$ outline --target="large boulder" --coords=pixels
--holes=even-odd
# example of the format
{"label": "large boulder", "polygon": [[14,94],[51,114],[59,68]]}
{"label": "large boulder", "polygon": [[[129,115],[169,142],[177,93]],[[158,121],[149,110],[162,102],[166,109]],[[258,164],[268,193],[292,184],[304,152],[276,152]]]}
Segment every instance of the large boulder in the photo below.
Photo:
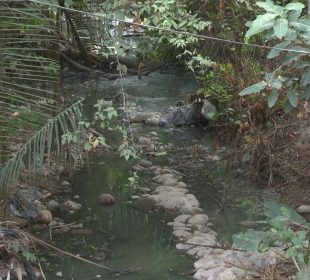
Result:
{"label": "large boulder", "polygon": [[176,125],[176,126],[183,125],[188,125],[195,124],[199,123],[200,119],[200,114],[197,110],[195,106],[191,105],[186,106],[174,107],[173,107],[168,111],[166,115],[165,115],[160,119],[159,124],[163,126]]}

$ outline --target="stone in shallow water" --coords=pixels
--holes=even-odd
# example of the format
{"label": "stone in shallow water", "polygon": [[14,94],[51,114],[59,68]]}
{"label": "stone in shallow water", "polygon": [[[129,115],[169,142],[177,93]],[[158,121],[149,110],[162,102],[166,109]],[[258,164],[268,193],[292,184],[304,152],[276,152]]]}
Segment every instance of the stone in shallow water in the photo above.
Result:
{"label": "stone in shallow water", "polygon": [[182,229],[176,229],[178,230],[174,230],[172,234],[177,238],[180,239],[184,239],[188,238],[192,236],[192,233],[189,232]]}
{"label": "stone in shallow water", "polygon": [[150,211],[154,210],[156,203],[156,202],[152,196],[144,197],[146,196],[142,196],[137,199],[136,200],[133,205],[136,208],[145,210]]}
{"label": "stone in shallow water", "polygon": [[209,270],[200,269],[195,273],[194,278],[194,279],[201,280],[237,280],[238,278],[231,269],[229,269],[221,267],[217,267]]}
{"label": "stone in shallow water", "polygon": [[191,245],[183,243],[179,243],[177,244],[176,245],[176,249],[182,251],[187,251],[194,247],[194,245]]}
{"label": "stone in shallow water", "polygon": [[66,206],[71,210],[76,211],[81,209],[82,205],[73,201],[69,200],[65,202],[64,205]]}
{"label": "stone in shallow water", "polygon": [[183,214],[181,215],[180,215],[174,219],[174,223],[175,222],[185,223],[191,216],[192,215]]}
{"label": "stone in shallow water", "polygon": [[186,222],[189,224],[190,224],[194,227],[196,227],[200,225],[206,225],[208,223],[209,219],[207,215],[205,214],[197,214],[193,216]]}
{"label": "stone in shallow water", "polygon": [[191,238],[186,241],[187,244],[198,246],[204,246],[209,247],[207,246],[213,247],[217,245],[217,241],[215,237],[211,235],[210,234],[209,238],[197,236],[195,236]]}

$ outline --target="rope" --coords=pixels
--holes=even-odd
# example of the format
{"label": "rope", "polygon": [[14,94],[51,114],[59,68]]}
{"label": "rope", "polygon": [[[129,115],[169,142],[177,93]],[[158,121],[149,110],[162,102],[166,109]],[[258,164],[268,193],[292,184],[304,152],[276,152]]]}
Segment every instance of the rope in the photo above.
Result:
{"label": "rope", "polygon": [[134,23],[129,23],[125,20],[109,17],[102,14],[86,12],[77,10],[70,8],[62,7],[54,4],[43,2],[36,0],[30,0],[30,2],[45,5],[62,9],[67,11],[74,12],[82,14],[93,17],[97,17],[107,19],[105,20],[120,22],[124,23],[143,28],[144,29],[146,28],[165,32],[194,37],[203,40],[210,40],[228,43],[232,44],[252,47],[264,49],[274,50],[285,51],[293,53],[306,54],[310,54],[310,49],[309,51],[301,50],[295,50],[286,48],[272,47],[264,45],[249,43],[238,41],[220,38],[211,36],[195,34],[189,32],[164,28],[156,26],[144,24]]}

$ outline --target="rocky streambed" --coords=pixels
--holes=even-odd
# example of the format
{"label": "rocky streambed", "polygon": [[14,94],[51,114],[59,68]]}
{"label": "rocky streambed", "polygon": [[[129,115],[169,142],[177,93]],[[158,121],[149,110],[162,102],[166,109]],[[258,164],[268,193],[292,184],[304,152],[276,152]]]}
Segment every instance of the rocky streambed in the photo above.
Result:
{"label": "rocky streambed", "polygon": [[[133,196],[133,206],[141,209],[163,213],[169,213],[172,220],[166,224],[171,227],[176,243],[176,249],[194,259],[194,266],[195,270],[194,279],[203,280],[221,280],[252,279],[259,276],[262,271],[275,264],[278,260],[277,254],[272,252],[264,253],[253,253],[244,251],[233,245],[229,246],[222,244],[217,238],[217,233],[208,216],[200,206],[199,198],[190,193],[191,188],[183,181],[184,177],[182,173],[168,166],[153,165],[151,161],[143,160],[140,163],[140,169],[153,176],[147,188],[143,188],[143,194]],[[147,137],[139,138],[138,143],[142,144],[151,143],[155,146],[153,133]]]}

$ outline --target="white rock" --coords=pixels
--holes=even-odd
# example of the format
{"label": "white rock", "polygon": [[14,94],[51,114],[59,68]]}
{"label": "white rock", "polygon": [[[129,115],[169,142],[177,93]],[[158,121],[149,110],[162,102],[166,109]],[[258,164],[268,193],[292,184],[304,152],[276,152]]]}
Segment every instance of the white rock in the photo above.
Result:
{"label": "white rock", "polygon": [[196,227],[200,225],[206,225],[208,223],[209,219],[207,215],[205,214],[197,214],[193,216],[186,222],[189,224],[190,224],[194,227]]}
{"label": "white rock", "polygon": [[81,209],[82,205],[73,201],[69,200],[65,202],[64,205],[65,205],[71,209],[71,210],[76,211]]}
{"label": "white rock", "polygon": [[176,249],[182,251],[187,251],[194,247],[194,245],[191,245],[183,243],[179,243],[177,244],[176,245]]}
{"label": "white rock", "polygon": [[174,219],[174,222],[186,223],[186,222],[191,216],[192,215],[183,214],[179,216]]}
{"label": "white rock", "polygon": [[209,247],[207,246],[213,247],[217,245],[217,241],[215,237],[211,235],[210,234],[209,238],[197,236],[195,236],[191,238],[186,241],[187,244],[198,246],[204,246]]}
{"label": "white rock", "polygon": [[172,234],[177,238],[179,239],[183,239],[188,238],[192,236],[192,233],[189,232],[182,229],[176,229],[178,230],[174,230]]}
{"label": "white rock", "polygon": [[238,279],[231,269],[229,269],[221,267],[217,267],[209,270],[200,269],[195,273],[194,278],[194,279],[201,280],[236,280]]}
{"label": "white rock", "polygon": [[297,208],[297,212],[303,214],[310,213],[310,205],[302,205]]}

